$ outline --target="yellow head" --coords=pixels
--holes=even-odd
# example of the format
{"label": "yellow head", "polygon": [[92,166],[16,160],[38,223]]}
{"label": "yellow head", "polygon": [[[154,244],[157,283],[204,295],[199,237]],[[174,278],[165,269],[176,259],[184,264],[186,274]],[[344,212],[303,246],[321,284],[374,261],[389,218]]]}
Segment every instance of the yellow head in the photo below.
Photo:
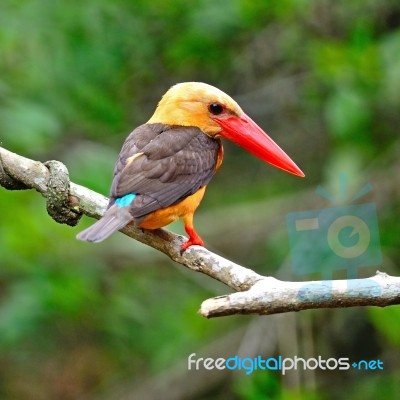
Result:
{"label": "yellow head", "polygon": [[170,88],[161,99],[156,110],[148,123],[159,123],[169,125],[192,126],[200,128],[204,133],[212,137],[219,135],[234,142],[261,159],[275,166],[298,176],[305,176],[302,172],[286,154],[252,119],[245,114],[237,103],[229,96],[220,90],[208,84],[196,82],[179,83]]}
{"label": "yellow head", "polygon": [[220,125],[212,119],[215,115],[222,114],[237,116],[241,116],[243,112],[239,105],[229,96],[220,90],[210,85],[199,82],[186,82],[174,85],[166,92],[160,101],[157,108],[148,123],[159,123],[172,125],[191,126],[199,127],[203,132],[211,136],[218,134],[222,129]]}

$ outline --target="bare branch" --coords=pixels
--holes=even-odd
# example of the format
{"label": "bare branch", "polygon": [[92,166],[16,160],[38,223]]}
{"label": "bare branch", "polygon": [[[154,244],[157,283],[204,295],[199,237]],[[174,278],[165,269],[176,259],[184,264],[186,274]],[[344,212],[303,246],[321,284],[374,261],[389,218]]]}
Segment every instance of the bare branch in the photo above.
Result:
{"label": "bare branch", "polygon": [[[263,277],[251,270],[234,263],[215,254],[200,246],[191,246],[181,255],[180,250],[185,238],[166,230],[159,230],[152,232],[139,229],[131,225],[124,228],[122,232],[128,236],[164,253],[176,262],[181,264],[192,270],[206,274],[238,291],[247,290],[255,283]],[[48,199],[49,195],[49,188],[48,184],[52,171],[47,168],[45,164],[18,155],[0,147],[0,185],[7,188],[30,189],[35,189]],[[107,198],[91,190],[70,181],[69,196],[69,208],[77,214],[81,213],[99,219],[104,213],[108,202]],[[56,180],[53,176],[52,181]]]}
{"label": "bare branch", "polygon": [[[128,236],[164,253],[173,260],[192,270],[206,274],[239,292],[207,300],[201,305],[200,314],[208,318],[212,317],[236,314],[258,314],[263,315],[317,308],[329,308],[373,305],[381,307],[400,303],[400,279],[379,273],[373,278],[356,280],[312,282],[284,282],[271,277],[264,277],[249,269],[234,263],[199,246],[192,246],[181,255],[180,250],[184,238],[167,230],[145,231],[129,225],[120,231]],[[58,222],[75,226],[82,214],[98,219],[104,214],[107,204],[107,198],[89,189],[69,181],[68,171],[64,165],[56,161],[43,163],[23,157],[0,147],[0,185],[9,190],[35,189],[46,198],[48,213]]]}
{"label": "bare branch", "polygon": [[400,303],[400,278],[391,276],[378,271],[373,278],[359,279],[315,281],[303,282],[291,282],[281,281],[271,277],[266,277],[259,281],[247,291],[235,293],[206,300],[201,305],[200,314],[207,318],[237,314],[252,314],[267,315],[285,312],[322,308],[341,308],[357,306],[378,306],[382,307]]}

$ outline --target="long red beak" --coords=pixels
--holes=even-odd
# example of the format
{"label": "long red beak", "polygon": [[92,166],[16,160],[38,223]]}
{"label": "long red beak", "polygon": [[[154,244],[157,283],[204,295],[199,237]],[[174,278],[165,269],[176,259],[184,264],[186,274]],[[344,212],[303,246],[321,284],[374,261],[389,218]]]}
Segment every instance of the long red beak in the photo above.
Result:
{"label": "long red beak", "polygon": [[243,114],[241,117],[233,116],[220,118],[216,117],[211,118],[223,128],[220,135],[234,142],[243,148],[256,156],[262,160],[271,164],[276,167],[293,174],[302,177],[306,176],[301,170],[281,148],[247,115]]}

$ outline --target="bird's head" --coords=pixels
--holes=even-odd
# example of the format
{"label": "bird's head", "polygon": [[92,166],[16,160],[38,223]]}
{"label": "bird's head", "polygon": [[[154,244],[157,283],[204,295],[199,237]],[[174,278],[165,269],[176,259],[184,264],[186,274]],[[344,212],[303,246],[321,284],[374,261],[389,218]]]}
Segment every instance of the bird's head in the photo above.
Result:
{"label": "bird's head", "polygon": [[303,173],[283,150],[248,116],[244,113],[240,106],[229,96],[220,90],[208,84],[197,82],[187,82],[174,85],[162,97],[155,112],[147,123],[160,123],[170,125],[193,126],[200,128],[203,132],[211,137],[216,138],[220,136],[229,139],[264,161],[269,163],[276,167],[298,176],[304,177]]}

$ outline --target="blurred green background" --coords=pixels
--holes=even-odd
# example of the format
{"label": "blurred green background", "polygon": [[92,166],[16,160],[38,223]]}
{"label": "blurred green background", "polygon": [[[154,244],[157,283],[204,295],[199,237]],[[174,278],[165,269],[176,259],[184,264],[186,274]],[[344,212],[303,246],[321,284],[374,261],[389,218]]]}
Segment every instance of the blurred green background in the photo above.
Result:
{"label": "blurred green background", "polygon": [[[398,0],[291,0],[151,1],[115,0],[55,1],[47,0],[2,0],[0,7],[0,146],[37,160],[58,159],[67,165],[72,180],[107,195],[114,163],[126,134],[150,117],[161,95],[174,83],[197,80],[212,84],[229,93],[285,150],[306,173],[306,179],[298,179],[270,167],[227,142],[224,165],[211,184],[196,217],[197,228],[211,250],[262,273],[287,280],[318,279],[318,276],[292,276],[285,217],[287,213],[325,207],[330,204],[313,191],[318,184],[337,194],[339,174],[346,173],[349,178],[348,192],[353,195],[368,182],[375,188],[365,199],[377,204],[383,260],[382,265],[358,269],[359,277],[369,277],[378,269],[399,276],[400,177],[400,4]],[[264,317],[230,317],[206,321],[196,313],[202,300],[231,291],[228,287],[176,265],[160,253],[118,234],[98,246],[76,241],[74,235],[94,221],[86,218],[75,228],[56,224],[46,213],[44,199],[34,192],[12,192],[0,188],[0,399],[250,399],[395,399],[400,391],[400,308],[361,308],[311,311]],[[187,356],[194,352],[200,357],[258,356],[347,357],[354,359],[382,359],[384,371],[292,371],[284,376],[276,372],[187,371]],[[183,233],[180,223],[169,228]],[[334,278],[347,277],[342,270]]]}

